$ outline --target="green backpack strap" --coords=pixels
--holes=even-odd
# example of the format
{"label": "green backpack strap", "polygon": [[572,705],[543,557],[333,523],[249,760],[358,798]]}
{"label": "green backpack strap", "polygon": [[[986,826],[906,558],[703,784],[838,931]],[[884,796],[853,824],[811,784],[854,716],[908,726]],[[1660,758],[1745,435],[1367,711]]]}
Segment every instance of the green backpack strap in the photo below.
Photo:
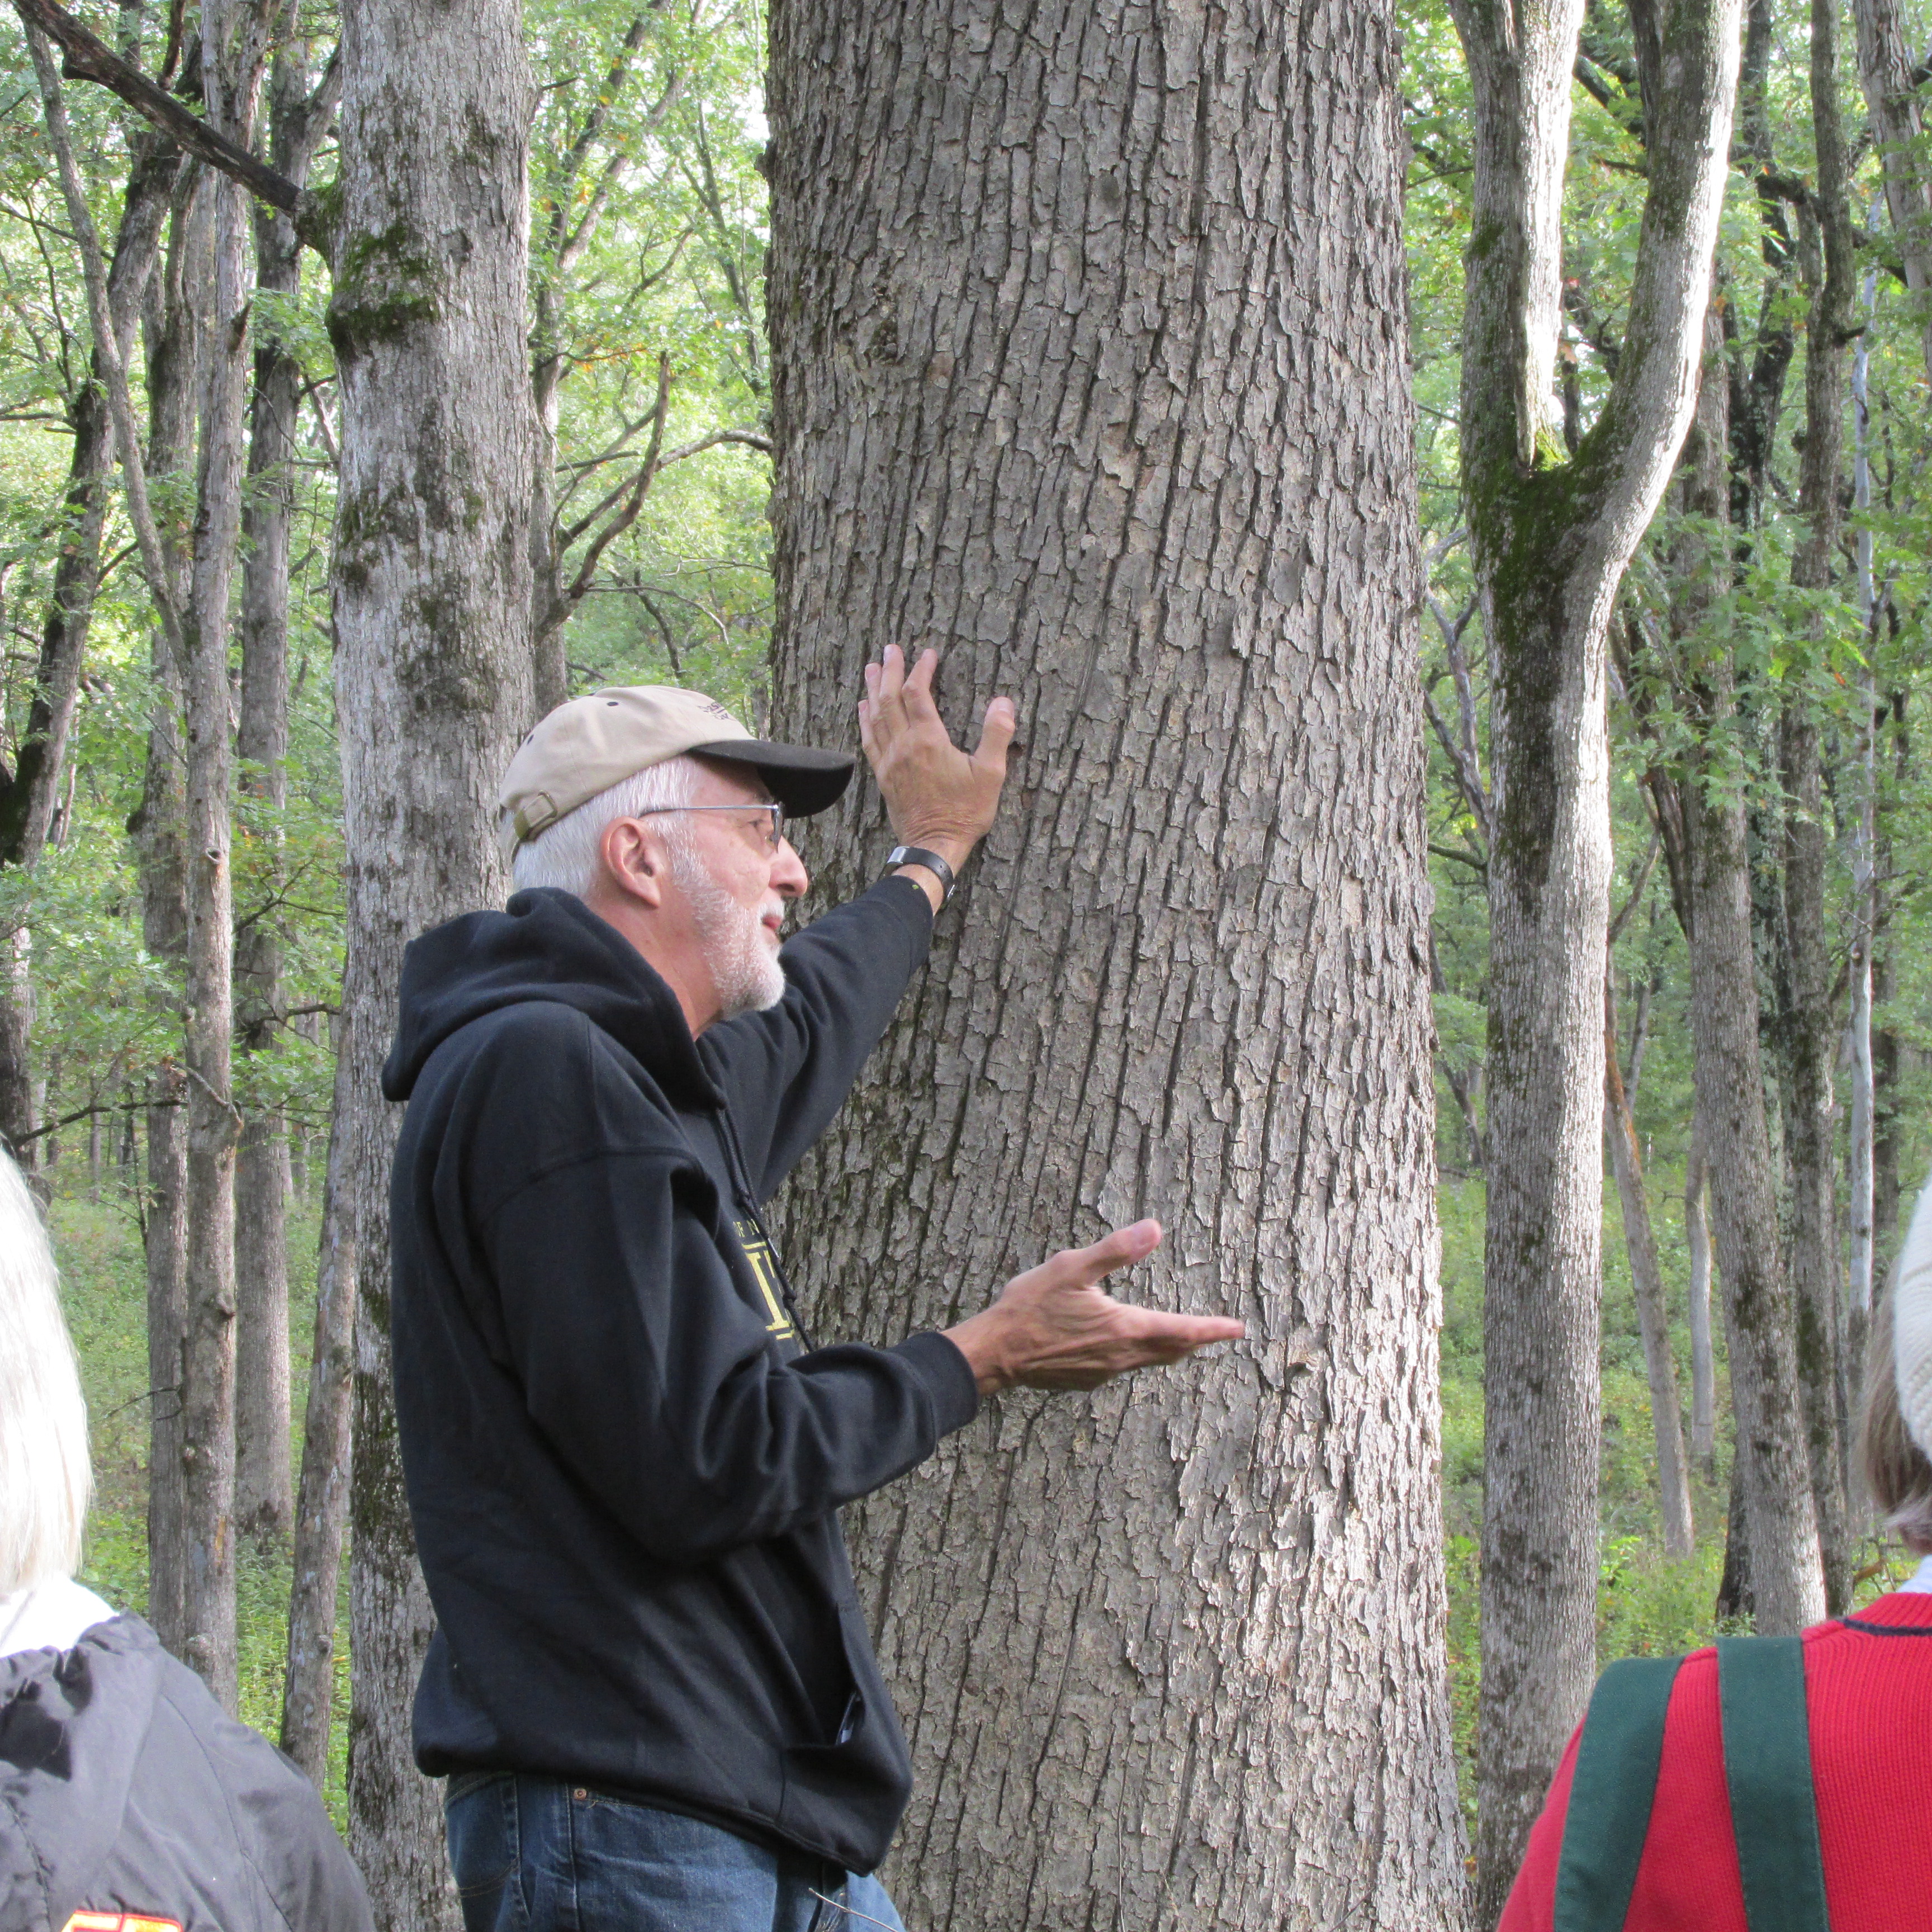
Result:
{"label": "green backpack strap", "polygon": [[1749,1932],[1829,1932],[1808,1727],[1803,1641],[1796,1636],[1719,1639],[1718,1644],[1724,1760]]}
{"label": "green backpack strap", "polygon": [[1681,1659],[1634,1658],[1614,1661],[1600,1674],[1591,1700],[1579,1744],[1564,1823],[1554,1903],[1554,1932],[1622,1932],[1646,1837],[1661,1755],[1667,1707]]}

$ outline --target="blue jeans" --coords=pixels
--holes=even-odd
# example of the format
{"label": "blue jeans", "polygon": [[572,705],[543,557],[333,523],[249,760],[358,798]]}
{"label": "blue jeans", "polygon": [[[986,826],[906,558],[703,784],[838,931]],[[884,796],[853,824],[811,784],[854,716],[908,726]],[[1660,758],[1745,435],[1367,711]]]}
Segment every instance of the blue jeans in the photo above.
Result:
{"label": "blue jeans", "polygon": [[460,1774],[451,1779],[444,1801],[450,1856],[466,1932],[904,1932],[903,1924],[881,1886],[801,1853],[779,1854],[705,1822],[542,1778],[506,1773]]}

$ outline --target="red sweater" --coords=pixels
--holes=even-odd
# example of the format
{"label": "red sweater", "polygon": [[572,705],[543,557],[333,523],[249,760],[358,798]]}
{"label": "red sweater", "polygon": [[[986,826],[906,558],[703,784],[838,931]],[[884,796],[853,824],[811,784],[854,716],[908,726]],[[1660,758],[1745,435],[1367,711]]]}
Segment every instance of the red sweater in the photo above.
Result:
{"label": "red sweater", "polygon": [[[1898,1593],[1879,1599],[1852,1622],[1828,1622],[1804,1632],[1808,1718],[1824,1876],[1832,1932],[1926,1932],[1932,1925],[1932,1594]],[[1716,1652],[1706,1648],[1686,1658],[1672,1688],[1654,1801],[1625,1932],[1748,1932],[1722,1753]],[[1556,1882],[1578,1741],[1573,1735],[1536,1826],[1498,1932],[1551,1932]],[[1859,1630],[1861,1622],[1897,1635]]]}

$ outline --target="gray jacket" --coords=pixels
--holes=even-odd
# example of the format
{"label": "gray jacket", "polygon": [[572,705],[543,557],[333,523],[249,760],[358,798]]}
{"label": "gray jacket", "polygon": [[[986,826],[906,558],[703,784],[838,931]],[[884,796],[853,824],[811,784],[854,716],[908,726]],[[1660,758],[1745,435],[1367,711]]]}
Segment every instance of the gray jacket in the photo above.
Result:
{"label": "gray jacket", "polygon": [[175,1921],[188,1932],[368,1932],[373,1921],[363,1886],[316,1792],[294,1766],[254,1731],[226,1716],[198,1678],[165,1652],[146,1622],[125,1615],[89,1628],[71,1650],[35,1649],[0,1659],[0,1932],[62,1932],[76,1911],[140,1915]]}

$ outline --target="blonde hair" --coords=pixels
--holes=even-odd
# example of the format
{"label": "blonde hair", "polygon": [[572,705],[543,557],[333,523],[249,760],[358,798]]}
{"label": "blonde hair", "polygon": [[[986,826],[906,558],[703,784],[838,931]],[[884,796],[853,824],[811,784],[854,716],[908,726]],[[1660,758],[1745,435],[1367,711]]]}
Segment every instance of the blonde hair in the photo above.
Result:
{"label": "blonde hair", "polygon": [[1907,1428],[1899,1399],[1894,1336],[1894,1292],[1874,1308],[1870,1324],[1864,1398],[1859,1429],[1858,1455],[1869,1494],[1882,1519],[1917,1554],[1932,1554],[1932,1463]]}
{"label": "blonde hair", "polygon": [[92,1486],[86,1414],[75,1354],[58,1301],[57,1270],[38,1207],[14,1162],[0,1151],[0,1598],[52,1578],[70,1576],[80,1560],[84,1522]]}

